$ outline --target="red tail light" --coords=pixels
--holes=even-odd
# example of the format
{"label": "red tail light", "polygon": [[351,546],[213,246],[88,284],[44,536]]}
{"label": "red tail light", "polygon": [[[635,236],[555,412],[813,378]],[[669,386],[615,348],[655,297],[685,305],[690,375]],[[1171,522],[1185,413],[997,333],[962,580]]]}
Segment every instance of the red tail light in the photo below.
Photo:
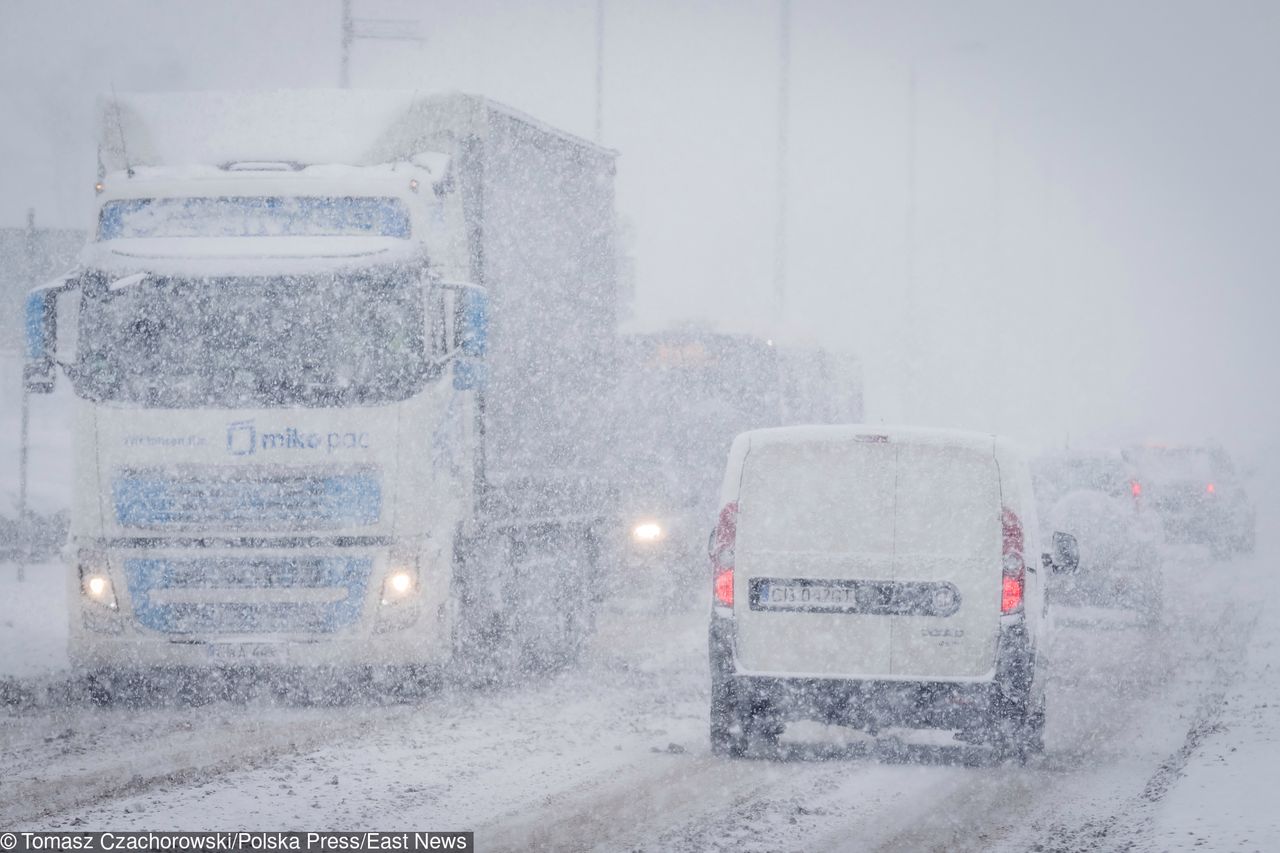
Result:
{"label": "red tail light", "polygon": [[1001,614],[1020,612],[1023,603],[1025,579],[1024,538],[1021,522],[1015,513],[1007,507],[1002,509],[1002,581]]}
{"label": "red tail light", "polygon": [[1211,482],[1207,484],[1206,488],[1207,494],[1211,494],[1215,493],[1215,485]]}
{"label": "red tail light", "polygon": [[1001,614],[1015,613],[1021,607],[1023,596],[1023,588],[1024,582],[1023,578],[1005,576],[1002,580]]}
{"label": "red tail light", "polygon": [[1134,498],[1140,497],[1142,493],[1142,487],[1140,482],[1135,480],[1131,482],[1131,492]]}
{"label": "red tail light", "polygon": [[735,501],[725,505],[720,514],[714,537],[710,556],[714,575],[714,603],[731,608],[734,602],[734,575],[736,532],[738,505]]}

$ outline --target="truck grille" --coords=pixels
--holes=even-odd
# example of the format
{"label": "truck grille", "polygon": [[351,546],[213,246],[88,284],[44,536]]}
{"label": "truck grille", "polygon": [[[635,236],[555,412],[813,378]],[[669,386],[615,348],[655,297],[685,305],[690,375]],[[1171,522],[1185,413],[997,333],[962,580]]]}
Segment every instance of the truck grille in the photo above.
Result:
{"label": "truck grille", "polygon": [[380,516],[382,500],[379,478],[373,469],[316,472],[304,470],[239,472],[214,470],[177,472],[157,470],[122,471],[111,483],[118,523],[127,528],[175,530],[221,531],[339,529],[377,524]]}
{"label": "truck grille", "polygon": [[372,558],[335,556],[309,557],[294,556],[262,558],[129,558],[124,561],[124,571],[135,618],[145,628],[169,634],[257,634],[332,633],[358,621],[372,567]]}

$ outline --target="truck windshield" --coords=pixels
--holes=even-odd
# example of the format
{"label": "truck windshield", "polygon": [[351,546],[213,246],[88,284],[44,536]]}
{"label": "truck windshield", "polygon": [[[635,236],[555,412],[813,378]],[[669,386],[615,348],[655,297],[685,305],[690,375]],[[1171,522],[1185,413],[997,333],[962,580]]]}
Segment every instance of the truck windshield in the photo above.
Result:
{"label": "truck windshield", "polygon": [[83,289],[76,383],[79,395],[95,400],[130,402],[161,408],[276,406],[329,406],[387,402],[404,399],[421,387],[435,369],[427,351],[422,287],[406,271],[385,270],[323,275],[193,279],[140,276],[111,284],[97,278]]}
{"label": "truck windshield", "polygon": [[390,197],[242,197],[137,198],[105,202],[99,214],[98,240],[127,238],[379,236],[408,239],[411,231],[409,212],[402,201]]}

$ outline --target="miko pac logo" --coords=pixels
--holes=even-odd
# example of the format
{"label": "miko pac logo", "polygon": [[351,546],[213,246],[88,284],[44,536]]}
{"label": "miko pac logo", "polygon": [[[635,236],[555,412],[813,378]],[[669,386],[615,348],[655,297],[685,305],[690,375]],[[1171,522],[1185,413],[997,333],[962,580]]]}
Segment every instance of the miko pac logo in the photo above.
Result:
{"label": "miko pac logo", "polygon": [[281,452],[303,451],[334,453],[348,451],[358,452],[370,449],[371,439],[370,433],[363,431],[331,431],[327,433],[316,431],[308,431],[303,427],[287,426],[273,430],[269,428],[259,432],[253,420],[229,422],[227,429],[226,450],[232,456],[246,456],[258,453],[277,455]]}
{"label": "miko pac logo", "polygon": [[253,454],[257,447],[257,436],[253,420],[230,422],[227,429],[227,453],[238,456],[244,456]]}

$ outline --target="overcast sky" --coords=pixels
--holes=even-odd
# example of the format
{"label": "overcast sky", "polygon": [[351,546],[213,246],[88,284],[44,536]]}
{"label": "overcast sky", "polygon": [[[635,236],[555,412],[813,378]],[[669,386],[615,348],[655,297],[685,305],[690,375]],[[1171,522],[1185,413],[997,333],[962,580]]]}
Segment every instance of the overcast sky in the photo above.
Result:
{"label": "overcast sky", "polygon": [[[1280,233],[1280,4],[1271,2],[857,3],[792,1],[786,310],[774,310],[779,3],[775,2],[605,2],[603,138],[619,152],[619,210],[629,228],[638,281],[631,324],[650,329],[686,320],[791,339],[807,338],[857,352],[865,361],[870,418],[990,429],[1040,443],[1216,438],[1240,446],[1276,449],[1279,298],[1273,283]],[[93,214],[93,96],[110,91],[334,86],[339,80],[339,1],[297,0],[210,3],[205,0],[2,0],[0,9],[0,225],[20,225],[31,206],[45,224],[85,226]],[[585,137],[594,134],[595,2],[412,2],[353,0],[357,18],[413,18],[421,42],[357,42],[350,67],[354,87],[481,92]]]}

